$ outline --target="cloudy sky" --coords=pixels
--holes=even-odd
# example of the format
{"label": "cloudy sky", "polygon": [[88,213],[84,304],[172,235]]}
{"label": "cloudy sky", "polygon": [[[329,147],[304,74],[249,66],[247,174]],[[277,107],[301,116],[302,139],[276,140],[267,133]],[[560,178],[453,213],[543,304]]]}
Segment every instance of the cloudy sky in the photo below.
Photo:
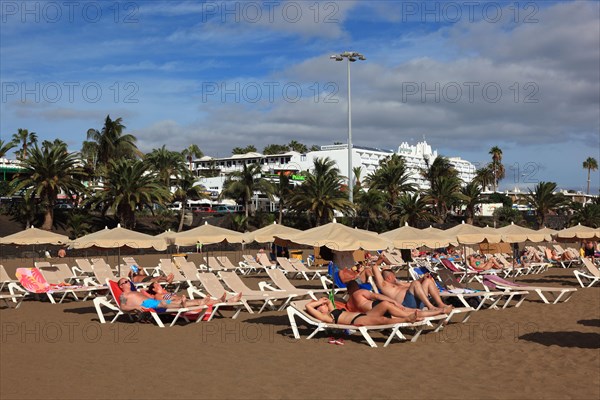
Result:
{"label": "cloudy sky", "polygon": [[[590,155],[600,161],[600,3],[594,1],[540,2],[282,1],[258,2],[60,1],[4,1],[0,3],[1,139],[7,140],[21,127],[37,133],[40,139],[62,138],[72,151],[79,150],[89,128],[100,129],[105,116],[122,117],[128,132],[136,136],[143,152],[162,146],[179,151],[195,142],[208,156],[228,156],[232,148],[252,144],[262,151],[265,145],[296,140],[311,146],[347,141],[347,84],[346,63],[330,61],[329,55],[349,50],[362,52],[368,59],[351,64],[353,140],[356,145],[393,149],[405,141],[413,144],[424,138],[442,155],[462,157],[480,165],[489,161],[488,151],[493,145],[502,148],[507,174],[500,189],[533,187],[537,181],[554,181],[564,189],[585,190],[587,175],[581,164]],[[592,175],[592,189],[597,194],[600,177],[598,170]]]}

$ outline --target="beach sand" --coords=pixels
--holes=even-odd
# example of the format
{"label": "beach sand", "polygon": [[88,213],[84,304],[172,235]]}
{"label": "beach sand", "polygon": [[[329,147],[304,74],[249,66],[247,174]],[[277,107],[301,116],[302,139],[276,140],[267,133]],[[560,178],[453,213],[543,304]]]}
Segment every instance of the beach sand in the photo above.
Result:
{"label": "beach sand", "polygon": [[[382,335],[372,334],[380,348],[370,348],[359,334],[344,336],[345,346],[327,344],[328,334],[318,334],[316,339],[305,340],[308,330],[301,325],[302,340],[294,340],[285,312],[270,311],[260,314],[242,313],[238,319],[217,318],[213,321],[159,328],[153,324],[130,323],[125,317],[115,324],[100,324],[91,301],[52,305],[47,302],[25,301],[19,309],[0,309],[0,399],[130,399],[235,398],[246,399],[279,398],[287,399],[338,398],[443,398],[554,399],[561,398],[600,399],[600,288],[580,289],[571,271],[557,268],[538,276],[521,277],[518,281],[543,285],[579,288],[568,303],[547,306],[531,295],[519,309],[485,310],[475,313],[466,324],[451,324],[439,333],[424,333],[416,343],[394,341],[384,349]],[[242,278],[254,289],[262,278]],[[296,281],[297,286],[316,286],[316,282]]]}

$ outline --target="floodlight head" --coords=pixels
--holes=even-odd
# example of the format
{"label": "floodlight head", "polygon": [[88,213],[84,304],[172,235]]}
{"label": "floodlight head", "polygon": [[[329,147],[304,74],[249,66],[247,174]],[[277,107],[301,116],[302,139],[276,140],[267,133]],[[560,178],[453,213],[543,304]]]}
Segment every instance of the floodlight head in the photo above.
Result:
{"label": "floodlight head", "polygon": [[357,58],[360,58],[358,59],[363,61],[367,59],[366,58],[364,55],[361,55]]}
{"label": "floodlight head", "polygon": [[351,62],[355,62],[356,60],[356,58],[352,57],[348,57],[348,60]]}
{"label": "floodlight head", "polygon": [[337,55],[332,55],[331,54],[330,59],[336,60],[339,56]]}

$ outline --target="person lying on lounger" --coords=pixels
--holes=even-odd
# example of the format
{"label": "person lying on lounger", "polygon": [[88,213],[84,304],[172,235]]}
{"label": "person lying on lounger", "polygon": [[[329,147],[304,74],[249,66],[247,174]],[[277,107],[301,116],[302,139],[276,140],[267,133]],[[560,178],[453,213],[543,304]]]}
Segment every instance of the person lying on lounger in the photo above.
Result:
{"label": "person lying on lounger", "polygon": [[493,257],[488,260],[481,256],[473,255],[468,256],[468,263],[470,267],[476,270],[480,271],[484,271],[492,269],[501,269],[503,268],[501,263]]}
{"label": "person lying on lounger", "polygon": [[213,300],[212,298],[208,297],[202,299],[194,300],[186,299],[185,295],[179,295],[169,292],[157,282],[154,282],[144,291],[150,298],[161,301],[166,300],[171,300],[173,304],[180,304],[184,307],[210,305],[218,303],[226,303],[224,302],[234,303],[239,302],[243,293],[239,293],[226,300],[226,293],[224,292],[220,299]]}
{"label": "person lying on lounger", "polygon": [[146,274],[144,270],[135,265],[131,265],[130,270],[128,274],[129,279],[135,283],[150,282],[164,282],[171,283],[175,277],[172,273],[165,277],[161,276],[157,277],[152,277]]}
{"label": "person lying on lounger", "polygon": [[[405,307],[415,309],[421,309],[426,307],[430,310],[451,310],[453,307],[444,303],[440,296],[439,291],[432,277],[428,274],[420,279],[412,282],[405,282],[397,280],[395,275],[392,271],[387,269],[381,270],[378,266],[374,266],[373,270],[375,282],[381,293],[394,300],[398,303]],[[436,304],[435,306],[432,301]]]}
{"label": "person lying on lounger", "polygon": [[447,313],[451,312],[452,307],[448,306],[443,309],[437,308],[430,310],[420,310],[405,307],[392,298],[382,294],[376,293],[360,288],[356,282],[353,281],[348,283],[347,290],[350,297],[346,304],[346,308],[350,311],[369,313],[382,302],[390,303],[389,312],[384,316],[391,317],[408,317],[416,312],[417,317],[428,317]]}
{"label": "person lying on lounger", "polygon": [[326,297],[309,302],[306,306],[306,310],[310,315],[319,320],[324,322],[345,325],[385,325],[398,323],[413,322],[421,320],[421,318],[417,317],[416,312],[407,317],[386,317],[385,315],[390,312],[391,303],[387,302],[382,302],[375,307],[368,313],[351,312],[340,309],[334,309],[332,302]]}
{"label": "person lying on lounger", "polygon": [[123,311],[132,311],[136,310],[143,311],[143,309],[180,308],[208,305],[214,304],[220,302],[221,299],[217,300],[208,299],[194,300],[189,300],[182,296],[175,299],[154,299],[144,292],[132,290],[130,281],[124,278],[118,281],[118,285],[122,292],[120,296],[120,306]]}
{"label": "person lying on lounger", "polygon": [[558,252],[554,249],[552,250],[551,250],[548,256],[549,259],[553,261],[569,261],[573,259],[573,258],[569,253],[568,251],[564,251],[561,255],[558,255]]}

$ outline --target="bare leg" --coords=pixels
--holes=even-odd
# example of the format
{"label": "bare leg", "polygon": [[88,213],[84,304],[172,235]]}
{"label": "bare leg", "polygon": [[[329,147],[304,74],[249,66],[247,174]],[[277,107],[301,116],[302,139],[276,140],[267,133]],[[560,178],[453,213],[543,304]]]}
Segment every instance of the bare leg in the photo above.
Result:
{"label": "bare leg", "polygon": [[422,285],[420,281],[413,281],[409,287],[409,291],[417,298],[423,302],[428,309],[435,309],[436,307],[429,301],[427,293],[424,290]]}
{"label": "bare leg", "polygon": [[242,297],[242,293],[239,293],[227,300],[228,303],[235,303],[240,301]]}
{"label": "bare leg", "polygon": [[421,285],[424,291],[427,295],[432,297],[436,304],[442,309],[444,313],[449,313],[453,307],[444,303],[439,293],[439,291],[433,279],[426,279]]}

